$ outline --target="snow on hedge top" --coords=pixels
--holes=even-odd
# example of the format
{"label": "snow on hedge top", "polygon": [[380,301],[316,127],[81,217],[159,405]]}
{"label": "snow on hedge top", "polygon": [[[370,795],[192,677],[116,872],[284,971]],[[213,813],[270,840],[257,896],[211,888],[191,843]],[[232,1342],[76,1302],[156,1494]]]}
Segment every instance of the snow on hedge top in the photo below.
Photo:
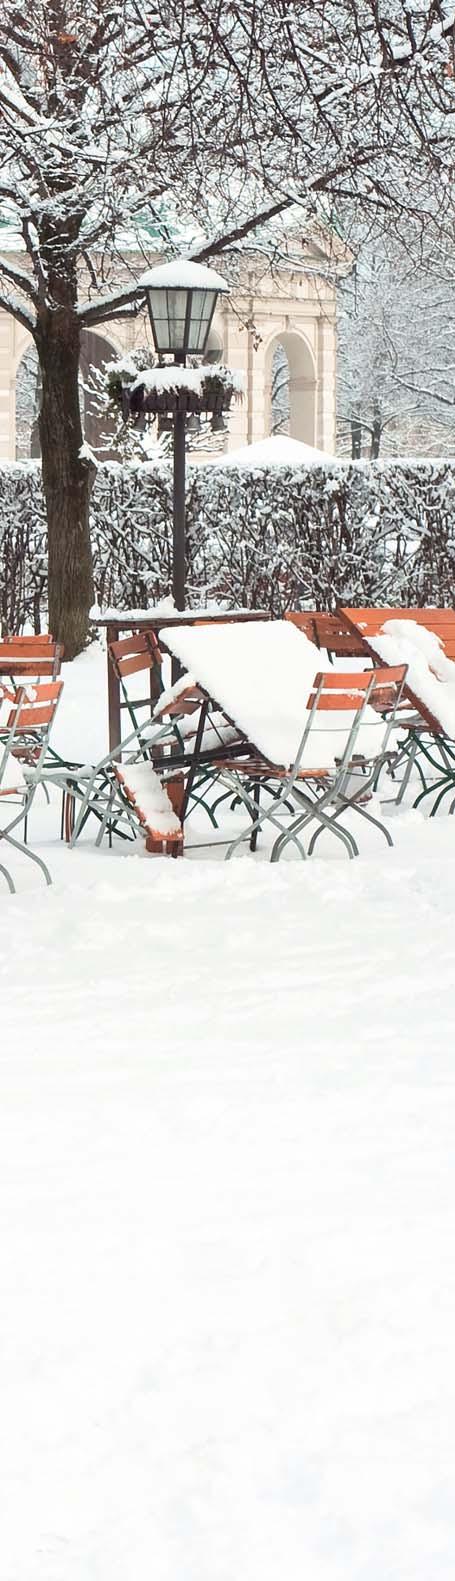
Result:
{"label": "snow on hedge top", "polygon": [[215,380],[239,394],[244,392],[245,382],[243,373],[221,365],[201,364],[197,367],[187,367],[173,364],[165,367],[152,367],[139,371],[130,389],[134,390],[142,387],[146,390],[154,390],[164,392],[186,389],[202,396],[206,380]]}
{"label": "snow on hedge top", "polygon": [[143,274],[137,284],[145,288],[162,289],[184,289],[221,292],[227,293],[230,289],[227,283],[218,273],[204,265],[190,259],[178,258],[166,264],[154,266]]}
{"label": "snow on hedge top", "polygon": [[408,667],[407,683],[411,691],[439,724],[448,737],[455,740],[455,664],[447,658],[437,635],[412,620],[391,619],[384,622],[381,632],[368,638],[369,644],[383,661],[389,665],[406,663]]}
{"label": "snow on hedge top", "polygon": [[286,435],[272,435],[258,442],[224,454],[212,456],[206,465],[245,467],[279,465],[287,466],[328,463],[332,460],[327,454]]}
{"label": "snow on hedge top", "polygon": [[[163,628],[161,635],[168,647],[252,743],[272,764],[288,766],[295,760],[308,715],[307,704],[316,673],[330,669],[326,652],[320,650],[289,622],[279,620],[218,626]],[[326,714],[317,713],[302,760],[304,767],[333,768],[334,758],[342,756],[353,715],[342,710],[331,712],[329,729]],[[369,756],[379,750],[384,734],[384,725],[373,710],[368,707],[356,743],[356,751]]]}

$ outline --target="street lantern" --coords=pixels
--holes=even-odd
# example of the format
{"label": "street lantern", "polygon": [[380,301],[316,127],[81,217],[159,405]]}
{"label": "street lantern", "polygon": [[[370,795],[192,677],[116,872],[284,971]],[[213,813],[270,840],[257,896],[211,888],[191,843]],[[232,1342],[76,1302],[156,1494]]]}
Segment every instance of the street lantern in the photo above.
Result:
{"label": "street lantern", "polygon": [[[154,266],[141,277],[138,283],[145,293],[156,352],[160,355],[172,355],[176,364],[185,365],[187,356],[203,357],[207,343],[218,296],[229,291],[226,281],[213,270],[192,260],[180,258],[166,264]],[[183,383],[174,407],[173,476],[173,594],[176,608],[183,611],[185,604],[185,431],[187,411],[187,393]]]}
{"label": "street lantern", "polygon": [[208,338],[218,295],[227,292],[229,288],[221,276],[211,269],[192,260],[178,259],[164,265],[157,265],[143,275],[138,283],[145,291],[155,348],[158,354],[173,355],[176,362],[184,363],[187,356],[203,356]]}

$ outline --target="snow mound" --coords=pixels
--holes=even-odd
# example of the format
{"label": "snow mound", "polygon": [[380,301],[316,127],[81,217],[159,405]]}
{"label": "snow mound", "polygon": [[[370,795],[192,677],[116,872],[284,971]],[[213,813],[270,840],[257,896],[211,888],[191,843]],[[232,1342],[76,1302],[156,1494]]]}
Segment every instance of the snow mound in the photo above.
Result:
{"label": "snow mound", "polygon": [[258,442],[227,453],[221,456],[213,455],[205,465],[245,467],[266,466],[289,466],[327,463],[331,458],[326,454],[319,450],[285,435],[279,436],[272,435]]}

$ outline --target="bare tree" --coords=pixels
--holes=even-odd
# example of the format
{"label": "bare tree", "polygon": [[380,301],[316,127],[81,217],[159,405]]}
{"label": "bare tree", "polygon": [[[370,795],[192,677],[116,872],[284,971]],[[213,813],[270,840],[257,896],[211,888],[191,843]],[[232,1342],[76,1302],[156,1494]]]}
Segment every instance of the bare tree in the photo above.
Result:
{"label": "bare tree", "polygon": [[423,228],[429,217],[429,192],[447,224],[451,189],[450,115],[454,103],[452,6],[445,0],[408,5],[392,0],[383,13],[375,0],[146,0],[37,0],[26,9],[11,0],[0,0],[0,198],[21,239],[24,257],[0,256],[0,302],[32,335],[38,352],[42,389],[39,421],[49,546],[49,622],[71,656],[84,644],[92,595],[89,507],[93,468],[83,443],[78,384],[81,331],[138,308],[127,260],[122,260],[122,237],[145,216],[153,231],[152,248],[174,250],[179,239],[199,259],[244,246],[254,235],[254,246],[281,246],[286,215],[297,205],[302,230],[318,218],[340,226],[345,204],[362,203],[366,213],[402,228],[410,211]]}
{"label": "bare tree", "polygon": [[421,254],[414,262],[386,236],[379,245],[359,250],[356,265],[350,276],[341,283],[338,302],[338,426],[340,451],[353,457],[402,454],[406,451],[423,454],[453,453],[455,432],[455,260],[439,255],[436,276],[431,259]]}

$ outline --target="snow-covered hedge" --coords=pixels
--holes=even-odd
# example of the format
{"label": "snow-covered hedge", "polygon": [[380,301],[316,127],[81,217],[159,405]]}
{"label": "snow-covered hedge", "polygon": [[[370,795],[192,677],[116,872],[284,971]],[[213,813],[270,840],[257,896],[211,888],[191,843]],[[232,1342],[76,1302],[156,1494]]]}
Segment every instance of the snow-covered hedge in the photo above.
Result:
{"label": "snow-covered hedge", "polygon": [[[455,462],[446,460],[327,464],[322,466],[247,469],[213,465],[189,468],[187,497],[189,597],[193,602],[220,596],[232,605],[266,607],[277,616],[295,605],[331,609],[338,603],[453,604],[455,583]],[[92,530],[97,598],[102,606],[143,608],[166,595],[170,589],[172,532],[172,472],[169,467],[100,465],[92,500]],[[46,579],[44,509],[38,463],[10,465],[0,469],[0,618],[3,630],[19,630],[26,620],[37,626],[45,615]]]}

